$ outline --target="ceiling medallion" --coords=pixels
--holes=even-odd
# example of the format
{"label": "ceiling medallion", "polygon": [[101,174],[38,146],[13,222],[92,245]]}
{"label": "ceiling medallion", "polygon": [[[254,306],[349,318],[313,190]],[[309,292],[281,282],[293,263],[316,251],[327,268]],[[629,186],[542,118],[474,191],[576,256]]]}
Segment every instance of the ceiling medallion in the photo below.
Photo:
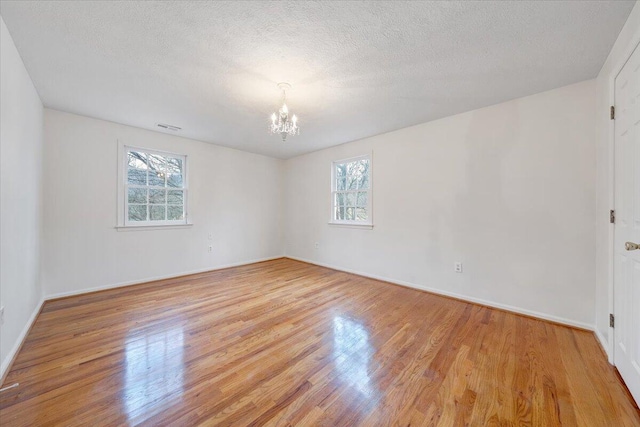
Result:
{"label": "ceiling medallion", "polygon": [[291,85],[287,83],[279,83],[278,86],[282,92],[282,106],[277,113],[274,112],[271,116],[270,132],[273,134],[280,134],[283,142],[286,141],[287,136],[292,135],[299,135],[299,128],[297,124],[298,119],[295,114],[290,114],[289,110],[286,104],[286,90],[290,89]]}

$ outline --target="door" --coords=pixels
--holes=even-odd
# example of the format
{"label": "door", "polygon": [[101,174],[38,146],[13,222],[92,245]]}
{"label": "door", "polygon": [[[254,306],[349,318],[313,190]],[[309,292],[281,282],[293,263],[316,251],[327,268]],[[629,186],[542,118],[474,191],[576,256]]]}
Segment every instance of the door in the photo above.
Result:
{"label": "door", "polygon": [[615,202],[616,214],[614,244],[614,310],[615,316],[614,339],[614,362],[636,402],[640,402],[640,247],[636,244],[640,244],[640,48],[636,47],[634,52],[615,79],[615,174]]}

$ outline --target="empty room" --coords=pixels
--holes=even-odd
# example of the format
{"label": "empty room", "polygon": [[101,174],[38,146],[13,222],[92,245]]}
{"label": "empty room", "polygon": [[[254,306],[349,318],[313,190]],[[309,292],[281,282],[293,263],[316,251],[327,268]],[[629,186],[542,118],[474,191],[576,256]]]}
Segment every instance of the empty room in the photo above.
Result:
{"label": "empty room", "polygon": [[640,1],[0,1],[0,426],[640,426]]}

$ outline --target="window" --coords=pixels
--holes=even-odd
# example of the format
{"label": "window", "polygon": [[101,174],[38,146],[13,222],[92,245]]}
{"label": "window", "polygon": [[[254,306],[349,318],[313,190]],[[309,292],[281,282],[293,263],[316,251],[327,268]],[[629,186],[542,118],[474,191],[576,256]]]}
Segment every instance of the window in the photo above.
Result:
{"label": "window", "polygon": [[332,169],[332,223],[342,224],[363,225],[372,225],[372,212],[371,208],[372,204],[371,190],[372,186],[371,177],[371,156],[367,155],[359,157],[340,161],[333,162]]}
{"label": "window", "polygon": [[187,193],[186,178],[186,156],[125,147],[125,171],[124,206],[125,226],[166,225],[173,225],[186,224],[186,207]]}

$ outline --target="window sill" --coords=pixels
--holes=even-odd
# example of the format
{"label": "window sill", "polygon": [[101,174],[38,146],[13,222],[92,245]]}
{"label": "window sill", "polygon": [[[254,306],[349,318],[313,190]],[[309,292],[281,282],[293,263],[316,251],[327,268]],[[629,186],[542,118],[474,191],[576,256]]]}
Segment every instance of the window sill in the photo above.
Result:
{"label": "window sill", "polygon": [[371,223],[356,223],[334,222],[329,222],[328,224],[332,226],[347,228],[363,229],[367,229],[369,230],[373,229],[373,224]]}
{"label": "window sill", "polygon": [[192,222],[187,224],[178,224],[164,225],[128,226],[116,226],[115,228],[118,232],[127,231],[146,231],[159,230],[176,229],[180,229],[189,228],[193,226]]}

